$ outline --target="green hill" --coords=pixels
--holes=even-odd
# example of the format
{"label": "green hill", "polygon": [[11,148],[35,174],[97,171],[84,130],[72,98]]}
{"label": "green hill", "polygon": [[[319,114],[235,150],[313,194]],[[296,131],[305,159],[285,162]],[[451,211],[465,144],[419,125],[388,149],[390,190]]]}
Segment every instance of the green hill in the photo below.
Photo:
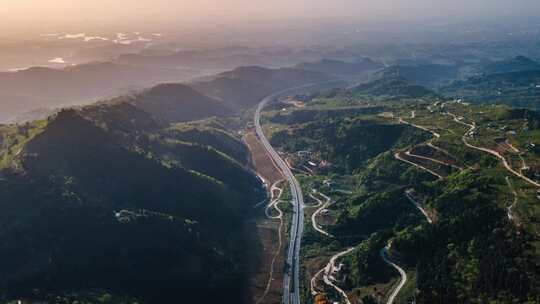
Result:
{"label": "green hill", "polygon": [[120,102],[133,104],[135,106],[150,114],[161,121],[169,123],[196,120],[214,116],[226,116],[231,114],[232,112],[223,102],[213,99],[202,94],[187,85],[179,84],[162,84],[140,92],[135,95],[128,95],[114,99],[109,102],[116,103]]}
{"label": "green hill", "polygon": [[172,302],[180,296],[187,301],[210,303],[225,297],[243,304],[245,275],[245,255],[244,222],[253,204],[261,200],[260,182],[235,159],[247,158],[246,150],[229,148],[233,144],[243,145],[224,130],[197,130],[204,140],[191,142],[186,135],[192,126],[173,132],[131,103],[104,103],[79,110],[62,110],[23,141],[21,152],[13,157],[20,165],[16,172],[10,167],[3,170],[4,180],[0,181],[1,235],[6,242],[1,243],[1,272],[7,274],[0,279],[3,297],[47,301],[65,297],[76,297],[94,291],[98,294],[112,294],[116,297],[131,296],[145,302]]}
{"label": "green hill", "polygon": [[454,64],[441,64],[419,63],[415,64],[409,63],[411,64],[405,64],[393,66],[386,69],[392,73],[399,73],[400,76],[416,84],[424,86],[433,89],[449,83],[461,77],[460,65]]}
{"label": "green hill", "polygon": [[378,74],[373,80],[367,83],[361,84],[351,89],[352,93],[356,95],[366,95],[400,99],[398,98],[411,98],[434,97],[436,94],[428,89],[419,85],[414,84],[401,76],[399,68],[394,68],[392,69],[387,69]]}
{"label": "green hill", "polygon": [[457,81],[448,86],[441,89],[441,94],[452,97],[463,98],[470,101],[481,103],[493,103],[504,104],[517,107],[522,107],[534,109],[538,109],[538,99],[540,96],[540,69],[538,70],[532,70],[511,72],[478,76],[470,78],[464,81]]}
{"label": "green hill", "polygon": [[271,93],[284,89],[305,84],[320,82],[331,79],[332,77],[322,73],[313,71],[309,71],[293,68],[270,69],[256,66],[249,66],[247,67],[240,67],[231,71],[225,72],[209,79],[199,81],[192,84],[193,87],[205,94],[221,100],[235,109],[243,109],[248,108],[259,102],[262,98]]}

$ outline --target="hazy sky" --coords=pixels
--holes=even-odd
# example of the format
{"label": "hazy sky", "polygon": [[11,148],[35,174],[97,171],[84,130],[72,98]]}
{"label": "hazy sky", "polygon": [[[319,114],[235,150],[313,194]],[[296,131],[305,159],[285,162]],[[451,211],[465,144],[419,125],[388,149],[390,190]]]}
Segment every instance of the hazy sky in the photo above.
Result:
{"label": "hazy sky", "polygon": [[2,23],[0,34],[16,29],[37,29],[69,24],[101,25],[122,24],[151,25],[170,22],[197,22],[204,23],[237,22],[286,18],[311,18],[345,16],[363,18],[396,18],[403,19],[439,17],[454,18],[458,16],[471,17],[522,15],[540,15],[540,0],[0,0],[0,19]]}

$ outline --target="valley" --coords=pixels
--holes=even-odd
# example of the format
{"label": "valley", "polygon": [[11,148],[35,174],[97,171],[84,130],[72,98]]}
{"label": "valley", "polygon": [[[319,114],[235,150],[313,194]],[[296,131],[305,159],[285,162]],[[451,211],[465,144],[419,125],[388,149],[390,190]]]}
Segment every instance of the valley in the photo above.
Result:
{"label": "valley", "polygon": [[[282,103],[262,113],[263,129],[295,174],[307,199],[304,210],[304,233],[300,255],[300,283],[302,302],[325,303],[408,303],[413,300],[429,303],[442,301],[440,297],[449,297],[459,302],[464,297],[474,297],[479,301],[523,295],[523,290],[514,290],[517,277],[509,279],[511,268],[534,276],[536,260],[533,256],[538,244],[536,213],[538,182],[531,171],[538,158],[532,149],[536,144],[530,141],[536,132],[529,125],[536,125],[536,112],[492,105],[479,106],[449,99],[442,99],[429,94],[421,97],[414,93],[405,101],[377,96],[378,90],[350,99],[348,91],[327,97],[322,93],[304,100],[301,107],[293,106],[283,98],[273,102]],[[444,263],[470,263],[459,267],[471,267],[476,274],[474,284],[480,284],[483,276],[499,278],[501,286],[507,292],[498,295],[470,294],[457,283],[464,279],[453,271],[440,273],[453,286],[451,290],[427,278],[422,265],[432,265],[436,259]],[[511,262],[504,260],[490,260],[493,256],[503,257],[508,250],[520,250],[524,264],[514,264],[512,268],[496,267],[504,273],[493,273],[482,265]],[[449,238],[447,230],[478,231],[468,235],[458,234]],[[456,255],[451,261],[439,256],[438,249]],[[487,248],[493,251],[481,260],[478,254]],[[494,229],[502,231],[486,238],[487,229]],[[449,242],[446,249],[438,248],[440,242]],[[283,212],[296,216],[292,207]],[[340,106],[342,98],[347,98],[347,106]],[[389,88],[385,92],[405,92]],[[461,214],[455,212],[454,208],[460,208]],[[469,200],[479,205],[468,205]],[[461,202],[453,201],[457,196]],[[471,248],[477,242],[479,247]]]}
{"label": "valley", "polygon": [[0,41],[0,304],[476,304],[540,304],[540,18],[540,1],[446,0],[276,0],[272,1],[120,0],[23,0],[2,2]]}
{"label": "valley", "polygon": [[[540,119],[535,102],[539,66],[529,41],[519,45],[529,58],[503,43],[498,51],[486,48],[490,42],[430,45],[426,44],[332,47],[229,47],[189,50],[162,45],[140,50],[142,41],[130,41],[125,47],[138,53],[121,53],[104,61],[56,68],[34,67],[22,71],[0,73],[2,107],[0,135],[0,304],[80,303],[194,303],[285,304],[532,303],[540,303]],[[65,65],[66,55],[53,61]]]}

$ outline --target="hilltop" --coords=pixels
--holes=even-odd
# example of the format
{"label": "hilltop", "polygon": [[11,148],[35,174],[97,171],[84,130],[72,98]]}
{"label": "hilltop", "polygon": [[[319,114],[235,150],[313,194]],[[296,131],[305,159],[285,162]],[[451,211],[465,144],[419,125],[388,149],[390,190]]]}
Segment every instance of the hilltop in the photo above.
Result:
{"label": "hilltop", "polygon": [[224,103],[206,96],[186,85],[180,84],[161,84],[136,94],[120,97],[111,101],[112,103],[119,102],[124,102],[132,104],[158,119],[169,123],[196,120],[206,118],[213,116],[225,116],[230,115],[233,111],[224,104]]}
{"label": "hilltop", "polygon": [[485,75],[476,76],[463,81],[457,81],[440,89],[441,94],[451,97],[462,98],[473,102],[482,103],[499,103],[517,107],[524,107],[534,109],[538,109],[538,98],[540,95],[540,69],[538,70],[528,70]]}
{"label": "hilltop", "polygon": [[256,66],[250,66],[246,67],[240,67],[231,71],[221,73],[208,79],[197,81],[192,83],[193,87],[201,92],[218,99],[238,109],[246,109],[256,104],[264,97],[269,94],[283,89],[305,84],[310,83],[314,83],[332,79],[333,77],[319,72],[309,71],[293,68],[270,69]]}
{"label": "hilltop", "polygon": [[490,63],[483,65],[480,70],[482,74],[486,75],[507,73],[528,71],[535,70],[540,70],[540,63],[537,62],[527,57],[519,55],[513,58],[506,60],[498,61]]}
{"label": "hilltop", "polygon": [[404,98],[411,98],[432,97],[436,95],[434,92],[422,86],[415,84],[402,76],[400,68],[395,67],[393,68],[386,69],[376,74],[371,82],[364,83],[352,88],[351,90],[353,94],[397,98],[395,99]]}

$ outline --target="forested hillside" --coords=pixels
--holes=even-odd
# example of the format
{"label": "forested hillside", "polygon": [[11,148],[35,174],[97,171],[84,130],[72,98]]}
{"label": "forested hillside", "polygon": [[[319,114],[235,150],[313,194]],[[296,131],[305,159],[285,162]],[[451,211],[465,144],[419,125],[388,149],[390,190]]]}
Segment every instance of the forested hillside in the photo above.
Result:
{"label": "forested hillside", "polygon": [[[63,110],[46,120],[17,127],[4,126],[1,131],[3,163],[0,198],[2,209],[2,259],[1,272],[8,275],[1,277],[2,300],[18,298],[49,302],[55,299],[75,299],[93,302],[102,297],[111,297],[118,300],[137,299],[142,302],[172,302],[181,294],[184,300],[209,303],[226,296],[238,303],[246,301],[245,219],[253,205],[264,197],[259,180],[244,168],[248,159],[247,151],[240,140],[223,129],[187,124],[168,125],[167,120],[182,121],[182,115],[160,117],[159,112],[149,114],[144,110],[165,109],[175,97],[156,94],[151,91],[163,89],[158,87],[138,97],[89,106],[79,110]],[[185,105],[176,104],[180,110]],[[166,92],[176,89],[168,87]]]}

